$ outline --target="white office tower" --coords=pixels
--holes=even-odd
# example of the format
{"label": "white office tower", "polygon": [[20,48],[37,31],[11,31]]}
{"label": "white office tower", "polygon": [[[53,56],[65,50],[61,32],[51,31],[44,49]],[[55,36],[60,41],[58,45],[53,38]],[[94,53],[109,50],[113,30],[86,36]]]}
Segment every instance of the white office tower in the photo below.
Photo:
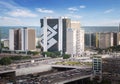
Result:
{"label": "white office tower", "polygon": [[66,43],[67,47],[67,52],[65,53],[70,54],[73,56],[81,56],[84,52],[84,30],[80,29],[80,22],[78,21],[71,21],[71,28],[67,28],[67,45]]}
{"label": "white office tower", "polygon": [[24,27],[26,28],[14,29],[10,29],[9,32],[9,49],[12,50],[20,50],[24,51],[29,50],[35,50],[36,49],[35,42],[35,29],[28,28]]}
{"label": "white office tower", "polygon": [[68,27],[69,29],[70,25],[70,19],[64,17],[56,18],[45,17],[42,19],[40,19],[41,29],[41,42],[40,42],[44,52],[48,51],[52,52],[56,51],[60,51],[61,53],[65,53],[66,51],[66,31]]}

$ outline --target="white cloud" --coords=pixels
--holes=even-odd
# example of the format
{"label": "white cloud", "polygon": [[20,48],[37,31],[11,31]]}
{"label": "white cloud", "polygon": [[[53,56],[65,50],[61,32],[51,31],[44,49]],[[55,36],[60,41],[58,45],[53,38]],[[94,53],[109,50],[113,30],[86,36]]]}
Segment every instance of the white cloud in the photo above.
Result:
{"label": "white cloud", "polygon": [[[8,1],[4,0],[0,0],[0,15],[1,13],[0,20],[0,25],[3,26],[16,26],[21,25],[19,26],[24,25],[34,25],[35,24],[40,25],[38,24],[39,22],[39,21],[37,17],[38,15],[35,13],[31,11],[31,10],[21,6],[18,2],[17,4],[14,0],[6,0]],[[29,17],[26,19],[27,18],[22,18],[23,17]],[[30,17],[35,17],[33,18],[29,18]],[[21,18],[23,19],[21,21]]]}
{"label": "white cloud", "polygon": [[70,11],[77,11],[79,10],[75,7],[71,7],[67,9]]}
{"label": "white cloud", "polygon": [[14,4],[14,5],[4,1],[0,1],[0,6],[1,10],[2,8],[6,9],[4,8],[8,9],[13,10],[11,9],[16,9],[16,5],[15,7],[16,4]]}
{"label": "white cloud", "polygon": [[10,17],[0,17],[0,20],[6,21],[8,20],[17,21],[21,21],[19,19]]}
{"label": "white cloud", "polygon": [[84,20],[80,21],[82,22],[82,25],[87,26],[118,26],[120,21],[120,19],[105,19],[95,20],[91,19],[93,20]]}
{"label": "white cloud", "polygon": [[84,5],[80,5],[80,8],[86,8],[86,6]]}
{"label": "white cloud", "polygon": [[106,13],[104,14],[110,13],[114,11],[113,9],[109,9],[103,12]]}
{"label": "white cloud", "polygon": [[69,17],[79,19],[83,17],[83,16],[78,15],[74,14],[68,14],[65,16]]}
{"label": "white cloud", "polygon": [[41,13],[55,13],[53,12],[55,11],[46,9],[40,8],[36,8],[37,11]]}
{"label": "white cloud", "polygon": [[9,15],[15,17],[37,17],[37,15],[32,13],[30,12],[32,11],[20,9],[18,9],[8,12]]}
{"label": "white cloud", "polygon": [[22,25],[23,24],[21,20],[17,18],[9,17],[2,17],[4,16],[0,17],[0,25],[3,26],[7,26],[5,25],[9,26]]}
{"label": "white cloud", "polygon": [[[20,6],[16,3],[13,1],[11,0],[7,2],[3,1],[0,1],[0,9],[2,13],[6,15],[7,13],[9,16],[18,17],[35,17],[38,15],[31,13],[31,11],[25,8]],[[3,11],[3,9],[4,9],[4,10]]]}
{"label": "white cloud", "polygon": [[82,16],[78,15],[73,15],[72,17],[80,19],[78,18],[82,18]]}
{"label": "white cloud", "polygon": [[104,19],[101,24],[103,25],[112,26],[118,26],[120,21],[120,19]]}

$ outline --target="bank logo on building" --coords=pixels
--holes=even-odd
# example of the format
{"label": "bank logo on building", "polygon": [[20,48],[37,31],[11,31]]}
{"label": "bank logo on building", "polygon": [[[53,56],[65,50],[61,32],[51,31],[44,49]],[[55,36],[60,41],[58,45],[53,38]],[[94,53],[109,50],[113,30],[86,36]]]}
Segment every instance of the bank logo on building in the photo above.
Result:
{"label": "bank logo on building", "polygon": [[[49,27],[51,26],[47,25],[47,49],[48,49],[57,43],[57,41],[54,37],[56,34],[57,36],[57,31],[56,30],[58,29],[58,25],[57,24],[53,27]],[[42,31],[41,38],[41,45],[43,46],[44,39],[43,38],[44,35]],[[43,29],[43,28],[42,27],[42,29]]]}

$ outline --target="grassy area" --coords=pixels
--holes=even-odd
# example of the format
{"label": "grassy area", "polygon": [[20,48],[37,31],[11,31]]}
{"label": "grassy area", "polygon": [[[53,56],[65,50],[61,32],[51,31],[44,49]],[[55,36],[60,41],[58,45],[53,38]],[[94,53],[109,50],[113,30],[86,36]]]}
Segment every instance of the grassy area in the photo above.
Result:
{"label": "grassy area", "polygon": [[92,66],[92,62],[84,62],[83,64],[88,66]]}
{"label": "grassy area", "polygon": [[68,61],[64,61],[66,62],[57,62],[54,64],[58,64],[67,65],[82,65],[82,63],[78,62]]}
{"label": "grassy area", "polygon": [[57,62],[54,64],[66,65],[72,65],[75,66],[73,65],[80,66],[81,65],[92,66],[92,63],[90,62],[81,62],[69,61],[66,61],[62,62]]}

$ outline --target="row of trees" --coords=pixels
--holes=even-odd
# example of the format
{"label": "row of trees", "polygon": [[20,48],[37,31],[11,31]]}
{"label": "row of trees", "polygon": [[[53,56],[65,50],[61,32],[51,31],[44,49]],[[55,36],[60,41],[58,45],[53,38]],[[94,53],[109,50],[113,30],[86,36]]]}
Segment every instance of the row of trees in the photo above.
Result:
{"label": "row of trees", "polygon": [[12,63],[12,60],[8,57],[4,57],[0,59],[0,65],[8,65]]}
{"label": "row of trees", "polygon": [[33,55],[37,55],[41,52],[35,51],[11,51],[7,50],[9,51],[6,50],[1,52],[6,53],[11,53],[22,54]]}
{"label": "row of trees", "polygon": [[43,52],[42,54],[43,56],[47,55],[47,56],[52,58],[56,58],[61,56],[60,52],[56,52],[58,51],[54,52]]}
{"label": "row of trees", "polygon": [[19,60],[30,59],[32,58],[29,56],[13,56],[11,57],[4,57],[0,59],[0,65],[8,65],[15,61]]}
{"label": "row of trees", "polygon": [[43,56],[47,55],[47,56],[52,58],[63,57],[63,59],[67,59],[70,58],[70,55],[66,54],[61,54],[61,52],[57,51],[53,52],[43,52],[42,54]]}
{"label": "row of trees", "polygon": [[[70,58],[70,55],[66,54],[61,54],[61,51],[56,51],[52,52],[42,52],[42,55],[45,57],[46,54],[47,56],[52,58],[63,57],[63,59],[67,59]],[[39,40],[37,44],[39,44],[35,47],[41,49],[41,51],[43,51],[43,47],[41,45]]]}
{"label": "row of trees", "polygon": [[119,52],[120,50],[120,45],[116,45],[118,46],[113,46],[103,49],[100,48],[94,49],[98,51],[98,53],[102,53],[115,52]]}
{"label": "row of trees", "polygon": [[[0,59],[0,65],[8,65],[15,61],[19,60],[30,59],[31,59],[31,56],[14,56],[10,57],[4,57]],[[52,58],[63,57],[63,59],[67,59],[70,58],[70,55],[66,54],[62,54],[62,56],[60,52],[44,52],[42,53],[44,57],[46,54],[47,56]],[[36,54],[38,52],[28,52],[28,54],[32,54],[35,53]]]}
{"label": "row of trees", "polygon": [[116,52],[120,51],[120,45],[116,45],[118,46],[113,46],[106,49],[113,52],[116,51],[118,51]]}
{"label": "row of trees", "polygon": [[27,54],[30,55],[37,55],[41,52],[35,51],[28,51]]}

